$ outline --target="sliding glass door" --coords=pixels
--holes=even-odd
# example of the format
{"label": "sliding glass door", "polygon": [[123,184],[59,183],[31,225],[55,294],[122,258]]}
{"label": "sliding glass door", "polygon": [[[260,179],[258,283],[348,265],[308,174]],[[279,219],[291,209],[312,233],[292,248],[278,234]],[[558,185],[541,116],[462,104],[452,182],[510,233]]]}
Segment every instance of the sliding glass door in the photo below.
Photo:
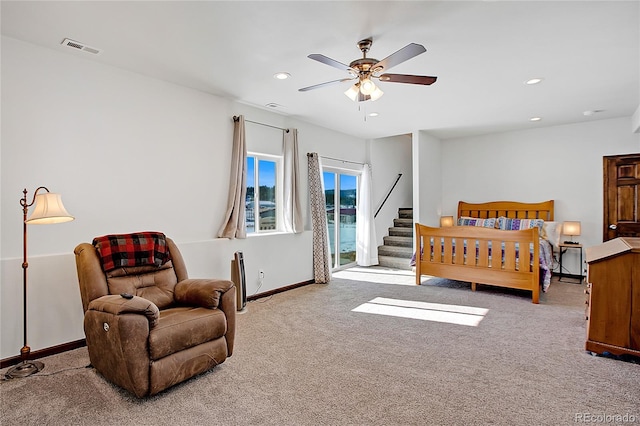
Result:
{"label": "sliding glass door", "polygon": [[332,264],[332,270],[354,264],[355,264],[356,254],[356,195],[358,175],[325,167],[323,173],[325,192],[325,204],[329,234],[329,241]]}

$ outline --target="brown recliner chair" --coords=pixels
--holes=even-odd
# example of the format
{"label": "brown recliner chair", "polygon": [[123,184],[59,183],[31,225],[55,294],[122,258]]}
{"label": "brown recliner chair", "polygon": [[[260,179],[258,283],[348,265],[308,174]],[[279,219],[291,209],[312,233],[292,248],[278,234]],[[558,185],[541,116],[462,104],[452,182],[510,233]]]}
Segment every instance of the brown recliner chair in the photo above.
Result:
{"label": "brown recliner chair", "polygon": [[235,332],[236,294],[234,283],[228,280],[208,279],[189,279],[183,258],[174,242],[160,233],[138,233],[105,236],[94,239],[93,244],[81,243],[75,249],[77,272],[84,311],[84,328],[91,365],[108,380],[130,391],[138,397],[152,395],[210,369],[226,360],[233,352]]}

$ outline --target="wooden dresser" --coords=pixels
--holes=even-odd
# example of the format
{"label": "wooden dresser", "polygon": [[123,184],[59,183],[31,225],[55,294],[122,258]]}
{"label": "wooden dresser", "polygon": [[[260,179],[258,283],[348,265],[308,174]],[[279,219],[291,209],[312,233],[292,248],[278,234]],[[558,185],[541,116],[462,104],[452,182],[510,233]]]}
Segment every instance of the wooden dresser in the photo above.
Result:
{"label": "wooden dresser", "polygon": [[640,356],[640,238],[616,238],[597,246],[586,248],[588,294],[587,333],[586,350],[597,353],[607,352],[616,355],[626,354]]}

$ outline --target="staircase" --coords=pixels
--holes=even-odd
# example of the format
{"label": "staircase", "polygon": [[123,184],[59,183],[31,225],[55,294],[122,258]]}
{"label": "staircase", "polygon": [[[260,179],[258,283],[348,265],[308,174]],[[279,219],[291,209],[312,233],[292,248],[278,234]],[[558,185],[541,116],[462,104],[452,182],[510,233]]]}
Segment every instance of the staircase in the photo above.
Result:
{"label": "staircase", "polygon": [[384,245],[378,247],[378,255],[379,265],[382,266],[396,269],[411,270],[410,261],[414,251],[413,244],[413,237],[414,229],[412,208],[399,208],[398,218],[394,219],[394,226],[389,229],[389,235],[383,238]]}

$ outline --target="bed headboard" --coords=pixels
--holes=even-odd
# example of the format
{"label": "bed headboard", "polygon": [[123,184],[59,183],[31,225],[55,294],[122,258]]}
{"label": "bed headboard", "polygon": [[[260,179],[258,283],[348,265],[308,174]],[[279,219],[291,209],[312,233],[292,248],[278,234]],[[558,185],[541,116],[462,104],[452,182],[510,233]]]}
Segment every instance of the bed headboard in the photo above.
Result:
{"label": "bed headboard", "polygon": [[498,201],[482,203],[468,203],[461,200],[458,205],[458,218],[463,216],[479,218],[496,218],[501,216],[505,216],[511,218],[531,219],[538,218],[548,221],[554,221],[554,201],[550,200],[545,202],[535,203],[526,203],[507,201]]}

